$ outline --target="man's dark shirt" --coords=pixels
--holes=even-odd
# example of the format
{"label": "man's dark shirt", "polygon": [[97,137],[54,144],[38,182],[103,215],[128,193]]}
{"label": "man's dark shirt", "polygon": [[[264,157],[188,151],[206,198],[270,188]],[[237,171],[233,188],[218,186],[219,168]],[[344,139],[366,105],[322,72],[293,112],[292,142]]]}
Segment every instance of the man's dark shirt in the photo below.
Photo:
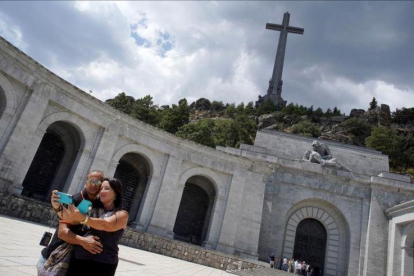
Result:
{"label": "man's dark shirt", "polygon": [[[58,238],[58,234],[59,228],[58,226],[53,237],[49,245],[41,251],[42,256],[46,259],[47,259],[54,250],[59,246],[65,242],[65,241],[62,240]],[[73,198],[73,205],[78,206],[83,199],[85,199],[91,201],[94,208],[95,204],[96,206],[97,200],[94,201],[90,200],[86,192],[86,188],[80,192],[73,195],[72,200]],[[74,233],[83,237],[86,233],[83,228],[83,225],[79,224],[77,225],[73,225],[69,226],[69,229]],[[82,196],[83,193],[83,198]]]}

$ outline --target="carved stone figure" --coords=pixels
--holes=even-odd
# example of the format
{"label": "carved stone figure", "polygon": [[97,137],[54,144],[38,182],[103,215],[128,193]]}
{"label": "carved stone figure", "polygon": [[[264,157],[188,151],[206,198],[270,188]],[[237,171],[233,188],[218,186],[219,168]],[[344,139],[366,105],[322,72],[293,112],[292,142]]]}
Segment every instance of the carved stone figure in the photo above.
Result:
{"label": "carved stone figure", "polygon": [[339,169],[343,169],[349,171],[348,169],[338,163],[338,162],[335,157],[334,159],[333,157],[330,150],[328,146],[316,140],[312,142],[312,150],[309,150],[305,152],[305,156],[301,160],[319,164],[323,165],[321,166],[334,167]]}

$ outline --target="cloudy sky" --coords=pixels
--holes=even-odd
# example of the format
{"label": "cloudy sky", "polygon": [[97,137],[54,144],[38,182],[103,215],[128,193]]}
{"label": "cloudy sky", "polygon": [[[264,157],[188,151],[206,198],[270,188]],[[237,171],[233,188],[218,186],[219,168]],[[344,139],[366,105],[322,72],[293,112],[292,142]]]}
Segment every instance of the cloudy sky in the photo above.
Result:
{"label": "cloudy sky", "polygon": [[290,11],[290,26],[305,28],[304,35],[289,34],[283,76],[284,83],[282,96],[287,101],[305,105],[325,108],[337,106],[344,112],[348,112],[353,108],[367,108],[373,96],[380,102],[390,105],[391,109],[414,106],[414,2],[327,2],[323,1],[287,2],[74,2],[19,2],[0,2],[0,35],[46,67],[73,84],[102,100],[114,97],[121,92],[140,98],[148,94],[152,95],[156,104],[172,104],[185,97],[191,102],[202,97],[227,103],[256,101],[258,96],[266,93],[273,68],[279,32],[264,29],[267,22],[281,24],[284,12]]}

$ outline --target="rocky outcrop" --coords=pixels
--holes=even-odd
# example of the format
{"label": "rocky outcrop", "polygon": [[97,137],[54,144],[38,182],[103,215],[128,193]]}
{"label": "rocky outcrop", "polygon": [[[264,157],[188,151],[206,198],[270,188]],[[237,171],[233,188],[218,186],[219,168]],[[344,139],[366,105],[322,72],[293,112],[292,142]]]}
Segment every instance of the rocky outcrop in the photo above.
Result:
{"label": "rocky outcrop", "polygon": [[365,113],[365,110],[361,109],[352,109],[350,113],[350,117],[363,117]]}

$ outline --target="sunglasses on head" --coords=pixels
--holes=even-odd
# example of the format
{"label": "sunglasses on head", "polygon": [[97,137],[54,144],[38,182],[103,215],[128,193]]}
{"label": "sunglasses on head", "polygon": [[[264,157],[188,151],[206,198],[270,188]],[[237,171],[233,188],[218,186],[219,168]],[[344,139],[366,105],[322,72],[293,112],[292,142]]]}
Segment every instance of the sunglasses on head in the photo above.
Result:
{"label": "sunglasses on head", "polygon": [[92,179],[90,181],[89,179],[89,184],[99,186],[103,183],[101,182],[103,181]]}

